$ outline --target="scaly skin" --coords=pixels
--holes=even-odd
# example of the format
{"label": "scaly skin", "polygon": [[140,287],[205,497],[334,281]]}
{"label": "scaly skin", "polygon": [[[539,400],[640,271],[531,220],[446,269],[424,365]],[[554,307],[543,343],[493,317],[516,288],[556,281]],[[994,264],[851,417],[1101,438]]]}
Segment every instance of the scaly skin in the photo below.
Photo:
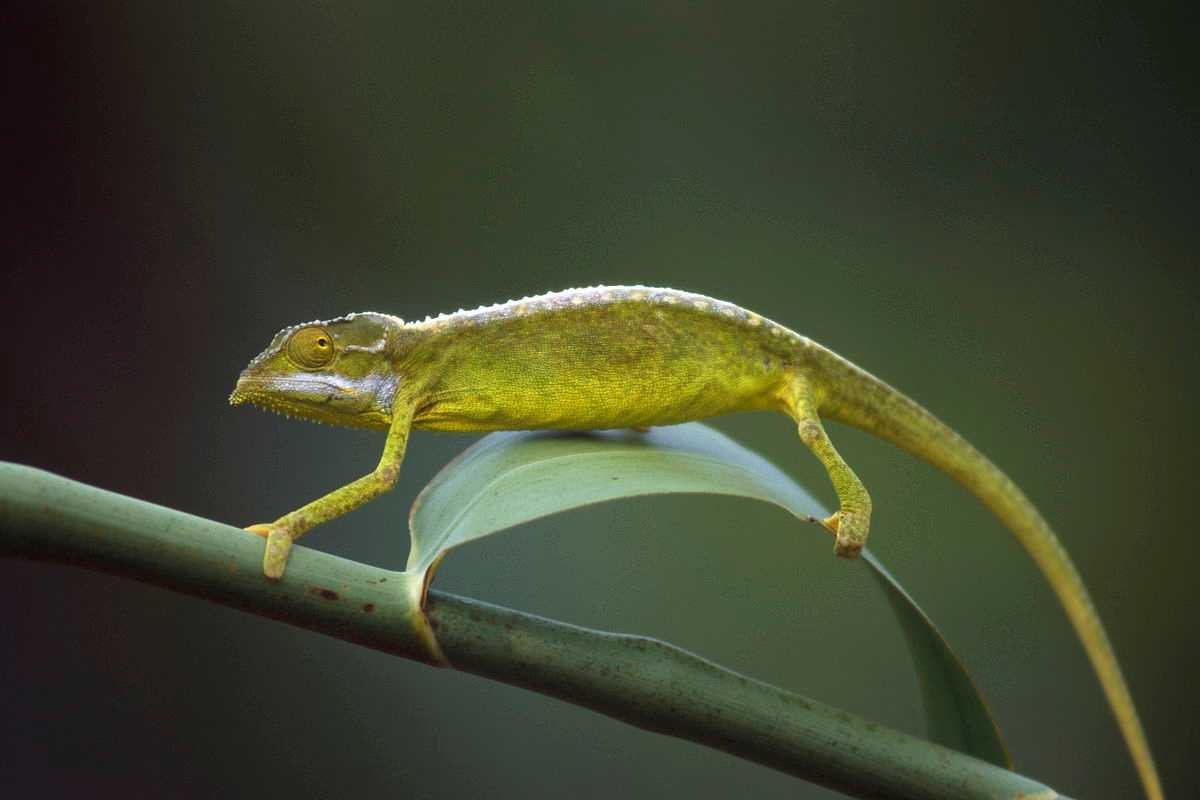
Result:
{"label": "scaly skin", "polygon": [[733,304],[690,293],[638,286],[569,290],[409,323],[385,314],[366,313],[284,329],[242,374],[230,399],[321,422],[389,431],[380,461],[373,472],[268,524],[249,526],[268,538],[263,571],[272,580],[282,577],[292,542],[313,527],[352,510],[395,486],[411,427],[453,431],[638,427],[672,424],[740,411],[773,410],[786,413],[796,422],[801,440],[826,467],[839,499],[839,510],[824,522],[836,535],[835,553],[854,558],[867,538],[872,504],[867,491],[830,442],[821,417],[864,429],[932,463],[969,489],[1009,527],[1037,563],[1061,601],[1095,668],[1151,800],[1163,797],[1158,776],[1131,697],[1106,634],[1079,575],[1048,524],[1014,483],[969,443],[905,395],[809,339]]}

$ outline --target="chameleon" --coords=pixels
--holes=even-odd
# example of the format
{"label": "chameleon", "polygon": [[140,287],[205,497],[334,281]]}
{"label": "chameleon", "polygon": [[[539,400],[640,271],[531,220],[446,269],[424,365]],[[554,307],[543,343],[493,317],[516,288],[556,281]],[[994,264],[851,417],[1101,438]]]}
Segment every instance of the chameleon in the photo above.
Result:
{"label": "chameleon", "polygon": [[838,499],[838,510],[821,522],[835,536],[835,554],[854,559],[867,539],[872,509],[870,493],[836,449],[823,424],[826,419],[862,429],[932,464],[969,490],[1008,527],[1031,556],[1060,600],[1098,676],[1149,798],[1164,796],[1147,740],[1114,651],[1078,571],[1048,523],[1014,482],[969,442],[905,394],[809,338],[737,305],[691,292],[640,286],[598,286],[551,293],[410,322],[384,313],[366,312],[284,328],[241,374],[229,400],[321,423],[387,431],[382,455],[373,471],[271,522],[245,528],[266,538],[262,572],[275,581],[283,576],[292,543],[310,529],[356,508],[395,487],[412,428],[446,431],[648,428],[746,411],[780,411],[795,422],[800,440],[825,467]]}

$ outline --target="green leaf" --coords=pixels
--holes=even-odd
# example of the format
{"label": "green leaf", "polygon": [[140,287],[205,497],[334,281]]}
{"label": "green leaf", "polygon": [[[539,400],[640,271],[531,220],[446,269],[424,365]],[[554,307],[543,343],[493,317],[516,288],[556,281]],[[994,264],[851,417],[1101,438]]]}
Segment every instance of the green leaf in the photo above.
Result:
{"label": "green leaf", "polygon": [[[412,545],[406,571],[426,587],[441,558],[452,548],[535,519],[595,503],[626,497],[674,493],[703,493],[738,496],[774,503],[807,523],[825,518],[829,513],[791,478],[769,462],[707,426],[692,423],[640,433],[626,430],[583,433],[511,432],[488,435],[445,467],[418,496],[410,515]],[[880,583],[905,635],[918,674],[930,738],[936,742],[1007,768],[1012,765],[999,731],[982,696],[962,664],[928,617],[875,557],[865,550],[861,562]]]}

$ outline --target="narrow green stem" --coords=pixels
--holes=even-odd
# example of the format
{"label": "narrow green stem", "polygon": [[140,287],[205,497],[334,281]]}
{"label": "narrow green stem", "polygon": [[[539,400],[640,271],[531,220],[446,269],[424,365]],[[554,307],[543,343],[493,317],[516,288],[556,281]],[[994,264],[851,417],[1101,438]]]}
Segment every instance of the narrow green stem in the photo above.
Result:
{"label": "narrow green stem", "polygon": [[[1053,790],[1019,775],[727,670],[681,649],[653,639],[590,630],[446,594],[431,592],[427,611],[445,655],[454,667],[585,706],[642,728],[695,741],[856,796],[883,798],[1053,798]],[[262,539],[233,527],[88,486],[27,467],[0,463],[0,555],[56,562],[115,573],[420,661],[426,648],[411,626],[401,575],[297,546],[283,581],[270,582],[261,575]]]}

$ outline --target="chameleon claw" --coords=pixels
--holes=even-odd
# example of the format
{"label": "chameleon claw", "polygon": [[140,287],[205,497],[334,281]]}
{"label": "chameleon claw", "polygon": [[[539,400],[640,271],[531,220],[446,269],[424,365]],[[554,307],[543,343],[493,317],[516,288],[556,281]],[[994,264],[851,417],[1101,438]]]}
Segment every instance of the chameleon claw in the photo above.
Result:
{"label": "chameleon claw", "polygon": [[293,540],[289,533],[278,528],[273,528],[268,535],[263,561],[263,573],[270,580],[276,581],[282,578],[286,567]]}
{"label": "chameleon claw", "polygon": [[282,578],[285,570],[293,540],[288,532],[274,524],[261,523],[244,527],[244,530],[265,538],[266,544],[263,561],[263,574],[270,580],[276,581]]}
{"label": "chameleon claw", "polygon": [[272,530],[272,525],[260,523],[261,524],[255,524],[244,527],[243,530],[247,531],[262,537],[267,538]]}
{"label": "chameleon claw", "polygon": [[870,518],[869,513],[849,511],[843,509],[836,512],[821,523],[836,535],[835,555],[842,558],[853,559],[858,557],[865,543],[869,529]]}

